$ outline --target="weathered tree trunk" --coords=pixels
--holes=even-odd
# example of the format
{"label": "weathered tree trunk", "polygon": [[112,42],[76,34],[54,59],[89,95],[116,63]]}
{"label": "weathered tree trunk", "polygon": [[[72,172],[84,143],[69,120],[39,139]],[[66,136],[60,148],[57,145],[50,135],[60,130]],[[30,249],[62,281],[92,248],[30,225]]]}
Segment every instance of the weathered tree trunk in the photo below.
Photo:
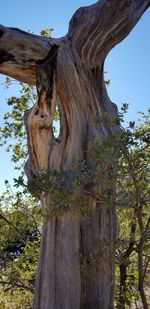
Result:
{"label": "weathered tree trunk", "polygon": [[[35,180],[44,173],[48,173],[52,170],[59,172],[65,172],[69,174],[71,187],[74,180],[74,171],[71,175],[71,168],[78,160],[83,161],[88,169],[96,168],[97,161],[91,156],[91,145],[96,142],[97,138],[101,137],[102,143],[117,130],[113,119],[117,116],[117,107],[108,99],[103,77],[103,63],[110,49],[127,36],[149,5],[150,1],[146,0],[127,1],[103,0],[91,6],[79,9],[72,18],[67,36],[59,40],[42,38],[23,33],[18,30],[0,27],[0,53],[1,57],[0,72],[14,77],[26,82],[34,83],[37,79],[38,101],[30,111],[26,112],[25,121],[28,135],[29,159],[26,165],[26,172],[30,183]],[[77,211],[79,200],[84,199],[83,191],[79,190],[77,195],[72,191],[71,205],[64,213],[56,214],[44,222],[39,263],[36,279],[34,309],[63,309],[95,308],[108,309],[113,308],[114,298],[114,274],[116,230],[116,217],[114,203],[110,203],[108,194],[103,194],[100,201],[95,192],[101,189],[103,182],[100,175],[98,183],[92,183],[88,189],[89,193],[88,207],[90,205],[90,216],[84,217]],[[59,106],[61,116],[60,127],[60,137],[55,139],[52,128],[56,105]],[[52,202],[49,190],[42,189],[41,197],[44,213],[50,213],[52,208]],[[111,178],[109,169],[113,169],[115,158],[111,157],[111,149],[109,159],[103,165],[105,180]],[[115,185],[111,183],[111,189],[114,190]],[[8,36],[11,42],[11,49],[8,42]],[[22,47],[18,44],[22,41]]]}
{"label": "weathered tree trunk", "polygon": [[[113,132],[113,124],[111,130],[106,128],[103,118],[105,112],[109,113],[109,122],[116,113],[116,108],[107,97],[101,72],[103,68],[91,70],[83,66],[79,59],[77,61],[70,48],[68,42],[64,42],[61,47],[53,46],[49,54],[45,60],[38,62],[37,67],[37,74],[39,101],[26,115],[26,125],[28,129],[30,156],[26,169],[29,180],[36,176],[39,171],[49,170],[66,171],[79,159],[85,161],[87,167],[92,165],[89,148],[96,137],[100,135],[104,138],[109,134]],[[48,220],[43,227],[43,236],[39,266],[36,282],[36,288],[34,308],[113,308],[114,286],[114,265],[116,230],[116,221],[115,210],[113,206],[107,205],[106,201],[101,203],[92,198],[92,208],[89,217],[85,218],[71,211]],[[54,115],[56,101],[58,100],[62,112],[61,135],[58,142],[54,137],[51,128]],[[51,210],[51,203],[49,193],[43,193],[43,204],[46,209]],[[58,65],[57,61],[57,57],[61,58]],[[93,265],[87,265],[87,263],[91,264],[93,256]],[[84,268],[91,267],[88,271]],[[75,202],[75,208],[79,201]],[[96,124],[93,123],[96,117]]]}

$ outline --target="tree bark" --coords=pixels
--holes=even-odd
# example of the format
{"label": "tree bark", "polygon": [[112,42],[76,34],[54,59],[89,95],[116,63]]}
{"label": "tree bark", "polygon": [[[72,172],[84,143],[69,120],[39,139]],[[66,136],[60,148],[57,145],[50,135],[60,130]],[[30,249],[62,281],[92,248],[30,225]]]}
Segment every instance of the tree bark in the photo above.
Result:
{"label": "tree bark", "polygon": [[138,246],[138,266],[139,282],[139,287],[138,287],[142,303],[144,309],[148,309],[149,306],[147,301],[144,289],[144,281],[143,264],[143,240],[141,240]]}
{"label": "tree bark", "polygon": [[[108,52],[119,42],[127,36],[149,5],[150,1],[146,0],[127,1],[102,0],[91,6],[79,9],[75,14],[70,22],[68,34],[59,40],[42,38],[25,33],[15,29],[0,27],[0,72],[14,77],[22,81],[34,84],[37,80],[38,100],[34,107],[25,114],[25,121],[28,137],[29,157],[25,169],[30,183],[34,182],[44,173],[54,171],[68,173],[71,188],[75,177],[72,168],[79,160],[84,162],[88,170],[96,169],[97,162],[91,154],[91,149],[98,139],[101,139],[99,150],[100,155],[103,148],[103,143],[118,130],[114,120],[117,116],[117,108],[108,97],[104,81],[103,63]],[[114,280],[115,248],[117,224],[114,202],[110,201],[110,192],[114,191],[115,185],[112,180],[114,167],[116,159],[113,155],[115,151],[112,146],[109,151],[108,159],[103,161],[103,170],[97,182],[89,185],[86,201],[90,209],[90,214],[86,217],[81,216],[80,212],[76,210],[80,201],[86,197],[83,193],[87,188],[72,193],[67,211],[50,216],[48,220],[44,220],[39,264],[36,279],[34,309],[58,309],[99,308],[104,309],[113,308],[114,298]],[[46,214],[51,212],[53,203],[50,193],[50,189],[43,188],[41,195],[43,210]],[[60,135],[56,140],[52,128],[56,106],[59,106],[61,116],[60,127]],[[103,175],[105,179],[107,188],[111,181],[111,188],[103,189],[102,199],[97,198],[96,192],[103,187]],[[64,183],[64,193],[66,188]]]}
{"label": "tree bark", "polygon": [[[75,58],[72,54],[67,41],[61,48],[54,45],[46,59],[37,63],[37,75],[38,93],[39,99],[37,103],[30,111],[26,113],[26,125],[28,132],[28,140],[30,153],[30,157],[26,166],[26,170],[29,180],[46,170],[67,171],[77,162],[78,158],[85,161],[87,166],[91,167],[91,155],[89,149],[94,139],[100,135],[105,139],[106,136],[113,133],[114,129],[113,124],[108,129],[105,125],[103,116],[107,111],[110,123],[117,112],[116,106],[110,102],[105,89],[101,72],[103,68],[91,70],[81,66],[81,62],[76,63]],[[113,308],[114,282],[114,265],[116,230],[116,216],[114,206],[107,205],[105,199],[101,205],[94,197],[91,202],[92,206],[89,218],[84,218],[72,210],[48,220],[43,227],[43,236],[39,266],[36,282],[36,287],[34,308]],[[61,135],[58,142],[53,135],[52,126],[55,108],[58,100],[62,112]],[[42,199],[45,210],[51,210],[51,201],[48,193],[42,193]],[[61,57],[61,67],[57,62],[57,57]],[[93,119],[97,117],[97,126],[95,125]],[[74,208],[78,206],[76,200]],[[80,269],[85,267],[85,271]],[[80,196],[81,201],[84,197]],[[93,265],[90,264],[93,259]]]}
{"label": "tree bark", "polygon": [[127,290],[127,269],[129,262],[129,260],[130,256],[135,249],[134,250],[135,240],[136,225],[134,221],[131,226],[130,237],[130,239],[129,244],[122,257],[121,258],[120,269],[120,280],[119,291],[120,291],[119,295],[119,299],[117,309],[125,309],[126,305],[127,295],[126,296]]}
{"label": "tree bark", "polygon": [[141,238],[139,243],[137,247],[138,259],[138,271],[139,281],[139,285],[138,287],[142,303],[144,309],[148,309],[149,306],[148,303],[145,291],[144,290],[144,273],[143,256],[144,238],[146,234],[149,229],[150,221],[150,217],[149,217],[145,227],[144,229],[143,220],[140,220],[140,213],[141,209],[138,209],[139,213],[138,214],[138,220],[141,234]]}

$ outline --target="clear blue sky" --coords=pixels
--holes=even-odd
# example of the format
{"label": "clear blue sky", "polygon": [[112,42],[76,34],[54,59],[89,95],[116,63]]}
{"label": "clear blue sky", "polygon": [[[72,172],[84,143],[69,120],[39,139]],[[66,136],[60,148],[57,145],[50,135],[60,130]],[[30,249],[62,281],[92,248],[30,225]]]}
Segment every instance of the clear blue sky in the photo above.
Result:
{"label": "clear blue sky", "polygon": [[[146,111],[150,105],[150,33],[150,9],[145,14],[129,36],[120,44],[111,51],[106,60],[105,69],[108,73],[107,76],[111,78],[111,85],[108,90],[111,100],[119,105],[120,107],[123,102],[129,103],[130,107],[127,120],[137,118],[137,110]],[[16,0],[11,1],[2,1],[0,12],[0,23],[6,26],[17,27],[27,31],[30,30],[37,34],[38,34],[42,28],[54,28],[53,35],[55,37],[59,37],[66,34],[68,27],[69,20],[77,8],[94,3],[96,1],[84,0],[77,0],[71,1],[67,0],[63,1],[57,0],[53,1],[47,0],[28,0],[24,1]],[[4,150],[0,149],[0,172],[1,170],[0,179],[1,188],[3,187],[2,183],[5,178],[13,178],[15,174],[11,165],[9,156],[5,154]],[[11,95],[15,95],[17,91],[16,87],[8,91],[4,91],[2,87],[0,87],[0,106],[1,110],[0,115],[0,119],[2,119],[2,115],[6,110],[5,100]],[[4,77],[0,74],[0,84],[4,82]]]}

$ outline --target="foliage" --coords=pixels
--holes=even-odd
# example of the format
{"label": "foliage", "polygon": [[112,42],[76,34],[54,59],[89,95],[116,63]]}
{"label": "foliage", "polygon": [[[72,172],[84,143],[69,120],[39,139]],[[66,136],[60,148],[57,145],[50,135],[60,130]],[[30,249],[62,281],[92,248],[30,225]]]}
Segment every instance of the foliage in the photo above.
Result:
{"label": "foliage", "polygon": [[[6,151],[11,153],[12,157],[12,162],[16,163],[15,164],[15,168],[20,168],[17,163],[19,162],[19,164],[23,164],[24,160],[27,155],[26,134],[24,127],[23,116],[24,118],[24,111],[30,108],[36,98],[36,94],[35,87],[20,83],[20,96],[16,97],[17,96],[13,96],[7,100],[7,103],[10,108],[10,112],[5,113],[3,120],[4,119],[3,127],[0,127],[0,145],[2,146],[6,145]],[[13,80],[7,77],[6,82],[6,87],[9,87],[13,82]]]}
{"label": "foliage", "polygon": [[121,146],[121,153],[119,163],[118,172],[117,193],[118,213],[120,228],[117,251],[117,264],[116,268],[117,284],[116,294],[117,308],[131,308],[134,304],[134,308],[148,308],[148,300],[150,286],[148,280],[150,273],[150,257],[149,253],[150,243],[150,233],[149,235],[150,221],[149,213],[150,207],[150,109],[147,115],[141,113],[142,121],[139,121],[139,125],[135,125],[135,122],[130,122],[126,130],[123,130]]}
{"label": "foliage", "polygon": [[51,32],[54,30],[51,28],[43,28],[40,33],[41,36],[47,37],[51,37]]}
{"label": "foliage", "polygon": [[[0,263],[0,308],[7,309],[31,308],[33,297],[35,273],[39,252],[39,246],[41,231],[41,211],[39,203],[27,193],[26,187],[22,188],[21,192],[18,190],[17,185],[18,179],[14,179],[14,184],[17,189],[12,190],[12,186],[6,179],[5,184],[6,190],[0,195],[0,239],[1,247],[0,254],[1,258]],[[3,127],[0,128],[0,141],[1,145],[6,147],[6,151],[10,152],[12,160],[20,173],[19,180],[24,178],[23,166],[27,156],[26,135],[23,120],[22,122],[24,111],[28,109],[36,98],[36,92],[34,87],[23,84],[20,84],[20,95],[17,97],[12,97],[7,100],[9,110],[4,116],[4,120]],[[14,81],[7,77],[5,86],[9,88]]]}
{"label": "foliage", "polygon": [[1,294],[0,299],[0,308],[30,308],[31,306],[33,296],[35,275],[35,271],[37,267],[37,263],[39,252],[39,244],[41,232],[41,214],[40,205],[38,205],[30,195],[26,195],[22,192],[13,192],[8,182],[6,184],[6,191],[1,195],[0,202],[0,234],[1,250],[0,254],[1,258],[0,265],[0,290]]}

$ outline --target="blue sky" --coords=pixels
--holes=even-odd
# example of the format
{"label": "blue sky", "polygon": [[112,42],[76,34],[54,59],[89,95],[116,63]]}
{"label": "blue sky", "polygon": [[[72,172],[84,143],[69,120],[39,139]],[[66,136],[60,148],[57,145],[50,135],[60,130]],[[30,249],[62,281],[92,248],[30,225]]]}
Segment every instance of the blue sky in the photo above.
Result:
{"label": "blue sky", "polygon": [[[138,110],[146,111],[150,105],[150,37],[149,33],[150,29],[150,10],[148,10],[129,36],[120,44],[111,51],[106,60],[105,65],[105,69],[108,73],[107,76],[111,78],[111,84],[108,90],[111,100],[120,106],[124,102],[131,104],[130,105],[127,121],[136,118]],[[11,1],[2,1],[0,13],[0,23],[6,26],[17,27],[27,31],[30,30],[37,34],[38,34],[42,28],[54,28],[53,35],[55,37],[59,37],[66,34],[68,27],[69,20],[77,8],[94,3],[96,1],[85,0],[63,1],[57,0],[53,1],[47,0],[28,0],[24,1],[16,0]],[[9,156],[5,154],[4,150],[0,148],[0,168],[1,172],[0,177],[1,191],[3,186],[2,183],[4,179],[14,177],[13,167]],[[11,90],[7,91],[0,87],[0,122],[2,118],[2,115],[6,110],[5,100],[10,96],[16,94],[18,90],[15,85]],[[4,77],[0,74],[0,84],[4,82]]]}

